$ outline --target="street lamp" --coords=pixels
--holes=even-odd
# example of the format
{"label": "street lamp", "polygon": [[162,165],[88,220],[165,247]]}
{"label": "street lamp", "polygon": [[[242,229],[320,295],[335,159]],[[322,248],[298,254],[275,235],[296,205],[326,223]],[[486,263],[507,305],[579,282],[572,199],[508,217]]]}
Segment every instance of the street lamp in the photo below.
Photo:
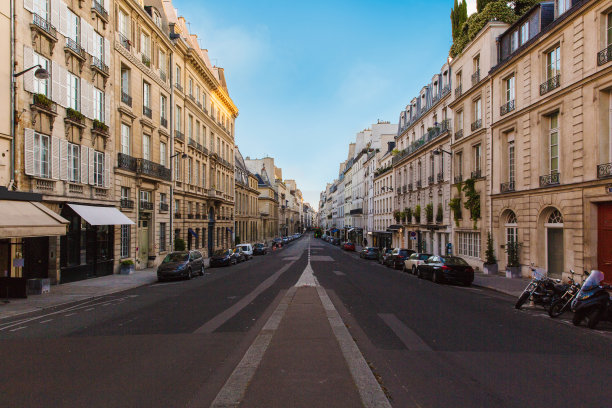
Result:
{"label": "street lamp", "polygon": [[35,68],[38,68],[35,72],[34,74],[37,79],[48,79],[50,75],[48,71],[41,66],[43,65],[38,64],[17,73],[12,74],[14,78],[16,78],[26,73]]}
{"label": "street lamp", "polygon": [[174,251],[174,242],[173,235],[174,237],[173,220],[173,215],[174,217],[173,208],[174,201],[173,196],[173,186],[174,182],[173,163],[174,158],[180,155],[182,160],[188,157],[186,153],[179,152],[170,156],[170,174],[171,178],[170,183],[171,181],[170,188],[170,201],[169,205],[170,221],[170,227],[169,236],[171,240],[171,244],[170,246]]}
{"label": "street lamp", "polygon": [[452,156],[452,153],[443,149],[440,147],[439,147],[435,149],[431,152],[435,155],[439,155],[443,153],[444,153],[448,154]]}

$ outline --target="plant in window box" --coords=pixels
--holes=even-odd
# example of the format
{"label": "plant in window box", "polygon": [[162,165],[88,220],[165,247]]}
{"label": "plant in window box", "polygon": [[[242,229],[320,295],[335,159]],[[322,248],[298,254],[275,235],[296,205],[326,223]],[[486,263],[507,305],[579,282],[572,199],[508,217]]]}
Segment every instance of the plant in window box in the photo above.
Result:
{"label": "plant in window box", "polygon": [[184,251],[186,247],[185,241],[183,239],[179,238],[175,238],[174,243],[174,250],[177,251]]}
{"label": "plant in window box", "polygon": [[109,127],[103,122],[97,119],[94,119],[93,124],[93,129],[100,132],[104,133],[108,133],[108,131]]}
{"label": "plant in window box", "polygon": [[520,256],[520,249],[523,245],[521,243],[514,241],[510,241],[506,246],[505,250],[508,256],[508,260],[506,270],[506,278],[517,278],[521,277]]}
{"label": "plant in window box", "polygon": [[399,223],[401,216],[401,215],[399,211],[395,211],[394,213],[394,217],[397,223],[398,221]]}
{"label": "plant in window box", "polygon": [[433,221],[433,204],[430,203],[426,205],[425,210],[427,223],[432,223]]}
{"label": "plant in window box", "polygon": [[77,110],[71,108],[67,108],[66,111],[66,118],[73,121],[78,123],[82,123],[84,119],[85,118],[83,114]]}
{"label": "plant in window box", "polygon": [[406,213],[404,212],[400,212],[400,215],[402,223],[405,223],[406,221]]}
{"label": "plant in window box", "polygon": [[441,203],[439,203],[437,209],[436,218],[436,222],[438,223],[442,223],[443,219],[443,208]]}
{"label": "plant in window box", "polygon": [[466,180],[462,191],[465,192],[466,200],[464,207],[469,210],[470,214],[470,218],[473,222],[473,228],[477,230],[477,220],[480,219],[480,197],[479,193],[475,189],[475,185],[476,179],[471,178]]}
{"label": "plant in window box", "polygon": [[405,208],[404,212],[406,216],[407,223],[411,223],[412,222],[412,218],[413,212],[411,208]]}
{"label": "plant in window box", "polygon": [[416,223],[420,223],[421,213],[421,207],[420,205],[416,205],[414,212],[414,216]]}
{"label": "plant in window box", "polygon": [[45,107],[45,108],[50,109],[51,109],[53,101],[46,96],[46,95],[38,93],[34,95],[34,104]]}
{"label": "plant in window box", "polygon": [[125,259],[120,262],[120,274],[123,275],[128,275],[134,272],[134,261],[131,259]]}
{"label": "plant in window box", "polygon": [[494,243],[490,232],[488,232],[487,239],[487,245],[485,255],[484,270],[485,274],[494,275],[498,273],[498,267],[497,260],[495,256]]}

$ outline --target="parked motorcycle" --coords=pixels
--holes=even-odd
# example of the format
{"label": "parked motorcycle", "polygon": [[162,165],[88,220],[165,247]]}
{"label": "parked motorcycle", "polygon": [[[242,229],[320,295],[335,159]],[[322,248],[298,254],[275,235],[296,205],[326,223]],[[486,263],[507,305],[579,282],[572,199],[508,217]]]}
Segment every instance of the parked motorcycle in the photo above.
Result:
{"label": "parked motorcycle", "polygon": [[611,285],[600,285],[604,278],[604,273],[598,270],[593,270],[582,286],[579,292],[571,304],[574,315],[572,322],[577,326],[586,319],[587,328],[594,329],[601,320],[612,320],[612,302],[608,290],[612,289]]}
{"label": "parked motorcycle", "polygon": [[531,300],[535,304],[541,305],[546,309],[567,290],[567,285],[561,283],[560,279],[554,279],[548,278],[542,270],[532,267],[533,278],[519,297],[515,305],[515,309],[520,309],[527,300]]}
{"label": "parked motorcycle", "polygon": [[[565,292],[557,299],[553,302],[548,310],[548,314],[552,319],[561,315],[567,310],[569,309],[572,302],[576,296],[580,292],[581,285],[575,282],[574,278],[575,272],[572,270],[570,270],[571,277],[569,279],[569,284]],[[585,270],[585,274],[589,274]]]}

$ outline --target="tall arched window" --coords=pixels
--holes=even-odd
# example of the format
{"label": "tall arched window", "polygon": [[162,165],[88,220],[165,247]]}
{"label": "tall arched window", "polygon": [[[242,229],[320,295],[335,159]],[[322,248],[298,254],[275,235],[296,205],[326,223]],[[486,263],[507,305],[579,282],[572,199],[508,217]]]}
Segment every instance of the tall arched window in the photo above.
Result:
{"label": "tall arched window", "polygon": [[512,210],[508,210],[506,217],[505,230],[506,228],[506,244],[513,242],[518,242],[518,232],[517,219],[516,215]]}

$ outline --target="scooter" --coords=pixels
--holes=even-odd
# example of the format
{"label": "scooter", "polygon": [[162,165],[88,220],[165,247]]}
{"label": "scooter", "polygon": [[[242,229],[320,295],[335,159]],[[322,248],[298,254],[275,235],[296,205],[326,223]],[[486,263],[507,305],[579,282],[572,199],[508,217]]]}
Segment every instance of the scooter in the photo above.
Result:
{"label": "scooter", "polygon": [[582,286],[576,297],[572,302],[572,311],[575,313],[571,323],[577,326],[586,318],[587,328],[594,329],[601,320],[612,320],[612,302],[608,290],[612,289],[611,285],[600,285],[604,278],[604,273],[598,270],[593,270]]}

